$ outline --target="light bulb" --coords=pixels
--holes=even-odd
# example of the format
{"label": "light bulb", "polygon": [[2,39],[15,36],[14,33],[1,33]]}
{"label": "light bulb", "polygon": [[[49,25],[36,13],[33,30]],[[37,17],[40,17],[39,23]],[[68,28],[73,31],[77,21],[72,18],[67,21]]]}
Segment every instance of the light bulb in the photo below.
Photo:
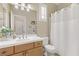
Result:
{"label": "light bulb", "polygon": [[42,19],[44,19],[44,16],[42,14]]}
{"label": "light bulb", "polygon": [[30,10],[32,8],[30,4],[27,5],[27,6]]}
{"label": "light bulb", "polygon": [[17,5],[13,6],[17,9],[19,8]]}
{"label": "light bulb", "polygon": [[21,7],[21,10],[24,10],[24,7]]}
{"label": "light bulb", "polygon": [[26,9],[28,13],[30,10],[29,8]]}

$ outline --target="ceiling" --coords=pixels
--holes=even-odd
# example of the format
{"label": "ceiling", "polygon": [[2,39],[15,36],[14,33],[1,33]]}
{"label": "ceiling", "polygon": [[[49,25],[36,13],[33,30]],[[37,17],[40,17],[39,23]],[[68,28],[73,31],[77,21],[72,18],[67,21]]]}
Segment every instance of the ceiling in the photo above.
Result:
{"label": "ceiling", "polygon": [[[46,6],[47,4],[47,8],[48,10],[52,9],[50,10],[55,11],[65,7],[71,4],[69,3],[28,3],[29,4],[31,4],[31,6],[33,9],[33,10],[37,11],[39,7],[39,5],[45,4]],[[26,2],[25,5],[27,5],[27,4]]]}
{"label": "ceiling", "polygon": [[[31,6],[33,9],[33,11],[38,11],[38,9],[40,4],[42,5],[43,4],[47,5],[48,16],[49,14],[49,17],[51,13],[55,13],[54,12],[63,8],[70,5],[71,3],[28,3],[32,5]],[[0,11],[2,8],[1,7],[3,6],[0,5]],[[27,6],[27,3],[26,4]]]}
{"label": "ceiling", "polygon": [[[61,9],[70,5],[72,3],[45,3],[47,6],[48,13],[50,16],[50,14],[55,12],[56,11]],[[39,6],[39,3],[31,3],[31,4],[33,8],[33,10],[37,11]]]}

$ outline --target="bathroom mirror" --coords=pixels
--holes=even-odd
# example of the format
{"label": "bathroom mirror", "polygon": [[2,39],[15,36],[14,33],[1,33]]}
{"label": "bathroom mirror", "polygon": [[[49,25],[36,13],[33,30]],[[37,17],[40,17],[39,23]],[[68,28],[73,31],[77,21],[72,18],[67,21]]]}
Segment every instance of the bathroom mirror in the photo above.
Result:
{"label": "bathroom mirror", "polygon": [[[11,4],[12,9],[11,14],[11,27],[17,35],[19,35],[26,34],[24,35],[29,34],[36,34],[36,26],[37,12],[33,10],[31,10],[25,9],[24,6],[18,6],[22,4],[19,3],[19,5],[15,4]],[[27,4],[23,4],[26,6],[27,6]],[[24,8],[24,9],[23,10],[23,8]]]}

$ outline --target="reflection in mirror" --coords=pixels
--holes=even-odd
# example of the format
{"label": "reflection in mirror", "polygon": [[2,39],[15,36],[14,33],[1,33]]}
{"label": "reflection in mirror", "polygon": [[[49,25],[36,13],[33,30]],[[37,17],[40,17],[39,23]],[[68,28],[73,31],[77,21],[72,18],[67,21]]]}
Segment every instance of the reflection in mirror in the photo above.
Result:
{"label": "reflection in mirror", "polygon": [[0,3],[0,27],[4,26],[8,26],[9,28],[9,11],[8,4],[4,3]]}
{"label": "reflection in mirror", "polygon": [[[19,35],[26,34],[24,35],[31,34],[36,34],[36,17],[37,19],[36,15],[36,11],[32,10],[31,11],[31,6],[27,8],[29,8],[29,11],[27,11],[27,9],[23,6],[29,6],[26,4],[24,5],[24,3],[22,7],[25,8],[23,9],[22,10],[21,6],[19,6],[16,4],[13,5],[12,3],[12,7],[11,18],[11,27],[17,35]],[[17,6],[18,6],[18,7],[17,8]]]}
{"label": "reflection in mirror", "polygon": [[4,9],[1,3],[0,6],[0,29],[3,25],[4,27]]}
{"label": "reflection in mirror", "polygon": [[4,3],[0,3],[0,40],[1,38],[1,41],[4,36],[6,37],[9,33],[10,35],[9,24],[9,11],[8,4]]}

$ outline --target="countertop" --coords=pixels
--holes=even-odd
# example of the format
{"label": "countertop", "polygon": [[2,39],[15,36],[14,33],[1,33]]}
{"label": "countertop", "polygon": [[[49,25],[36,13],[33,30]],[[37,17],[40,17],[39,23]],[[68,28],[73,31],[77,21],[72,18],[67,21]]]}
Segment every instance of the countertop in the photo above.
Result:
{"label": "countertop", "polygon": [[38,41],[43,41],[45,39],[43,38],[42,38],[34,36],[29,36],[25,39],[14,39],[6,41],[0,41],[0,48],[4,48],[14,46],[22,44],[26,44]]}

